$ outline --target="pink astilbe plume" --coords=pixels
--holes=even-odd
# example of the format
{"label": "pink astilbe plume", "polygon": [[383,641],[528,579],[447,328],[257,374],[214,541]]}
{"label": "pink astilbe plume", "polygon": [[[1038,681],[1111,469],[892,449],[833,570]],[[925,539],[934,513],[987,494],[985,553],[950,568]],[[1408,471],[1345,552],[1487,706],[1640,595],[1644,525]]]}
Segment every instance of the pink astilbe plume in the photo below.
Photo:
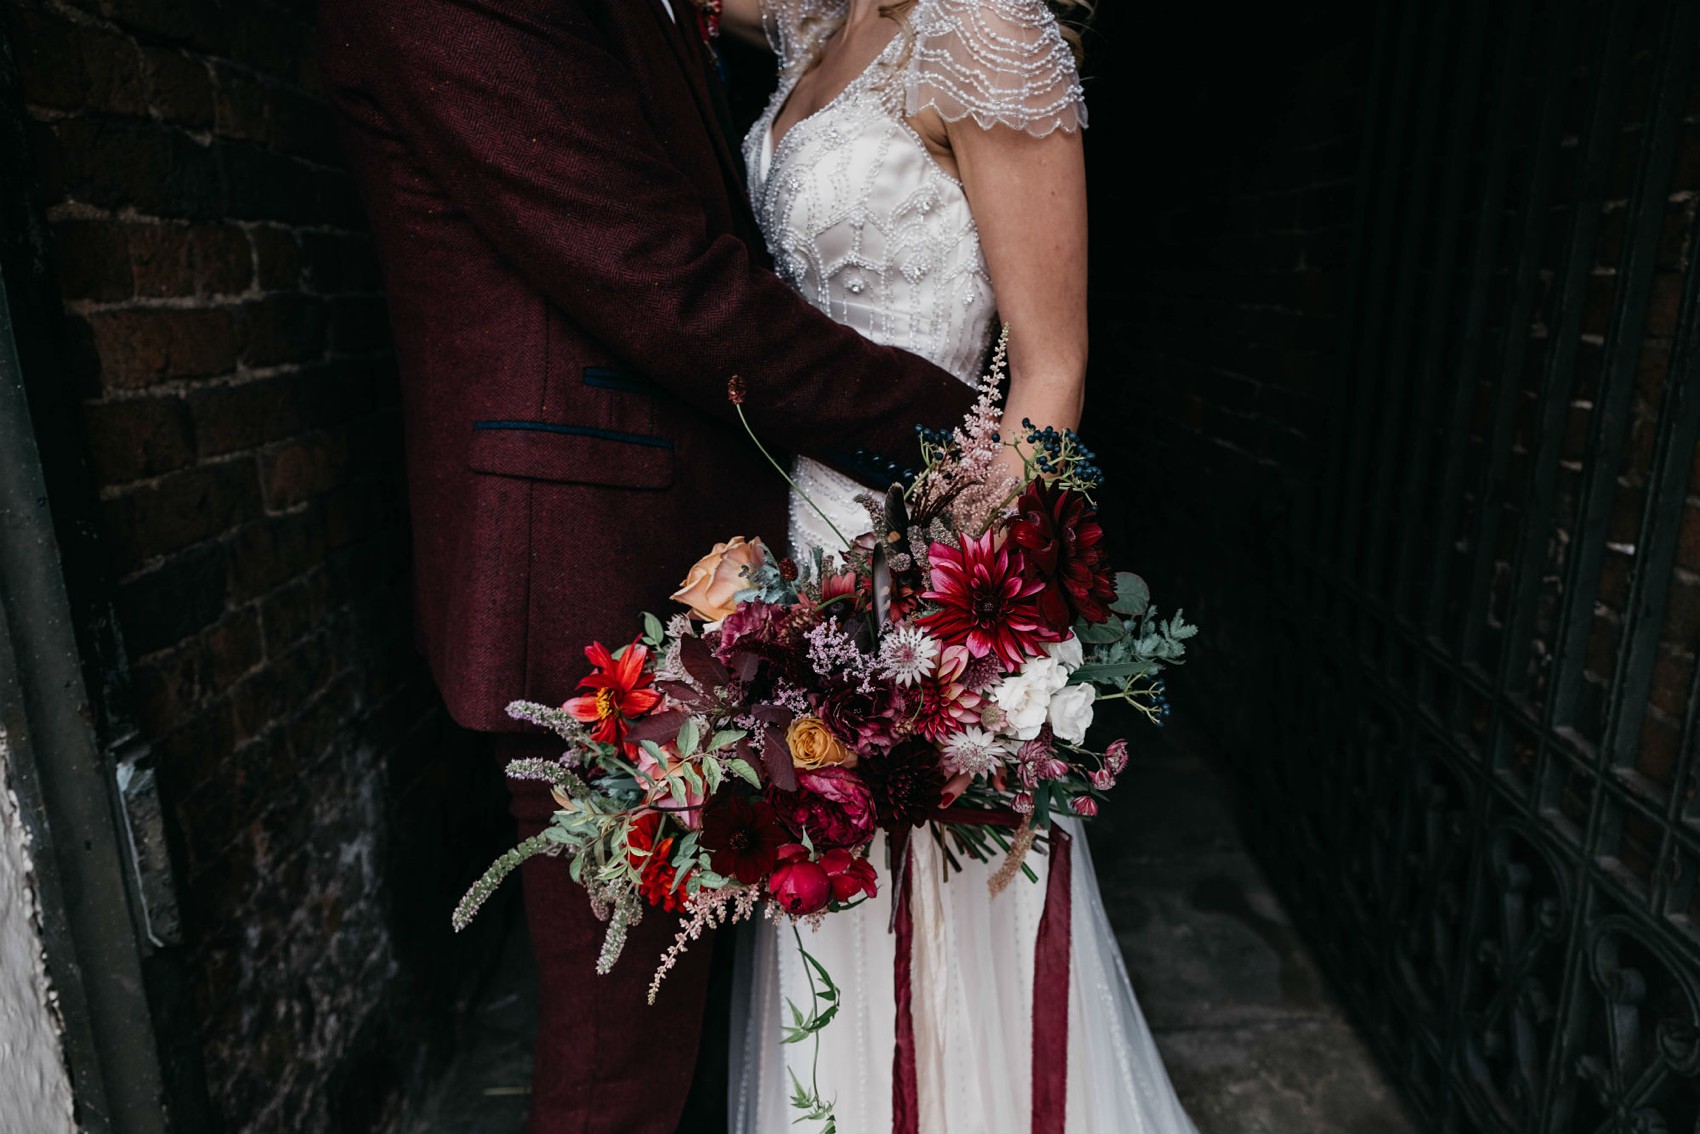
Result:
{"label": "pink astilbe plume", "polygon": [[949,459],[933,463],[918,479],[911,498],[911,515],[933,516],[950,506],[959,530],[976,535],[985,531],[998,517],[1006,513],[1021,483],[1003,471],[997,461],[1005,446],[999,433],[1002,415],[1001,377],[1006,365],[1008,330],[1002,333],[988,373],[980,380],[977,399],[964,422],[952,432],[950,446],[954,451]]}

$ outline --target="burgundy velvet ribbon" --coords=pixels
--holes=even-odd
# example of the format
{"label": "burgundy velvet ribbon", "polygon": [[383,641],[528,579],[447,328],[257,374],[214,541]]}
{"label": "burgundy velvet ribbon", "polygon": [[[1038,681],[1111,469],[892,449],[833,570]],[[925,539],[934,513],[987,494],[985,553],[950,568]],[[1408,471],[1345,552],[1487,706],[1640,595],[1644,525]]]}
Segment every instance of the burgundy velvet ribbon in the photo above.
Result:
{"label": "burgundy velvet ribbon", "polygon": [[1031,1134],[1063,1134],[1066,1111],[1068,1047],[1068,1013],[1071,941],[1071,838],[1053,823],[1046,900],[1036,940],[1033,997]]}
{"label": "burgundy velvet ribbon", "polygon": [[[1035,945],[1032,1036],[1032,1134],[1062,1134],[1066,1116],[1068,1013],[1071,942],[1071,838],[1053,823],[1045,904]],[[908,830],[892,835],[896,859],[894,900],[896,1023],[893,1069],[893,1134],[918,1134],[919,1104],[912,998],[913,949],[912,872]],[[1013,813],[951,807],[934,814],[936,822],[979,823],[1005,827],[1018,827],[1022,819]]]}

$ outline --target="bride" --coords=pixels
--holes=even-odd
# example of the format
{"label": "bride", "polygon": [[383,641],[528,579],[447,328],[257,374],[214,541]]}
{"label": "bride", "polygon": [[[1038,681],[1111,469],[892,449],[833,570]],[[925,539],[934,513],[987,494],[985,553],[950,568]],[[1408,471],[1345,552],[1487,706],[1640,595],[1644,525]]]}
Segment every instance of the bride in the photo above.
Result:
{"label": "bride", "polygon": [[[1073,429],[1081,418],[1086,357],[1086,202],[1080,131],[1086,119],[1073,53],[1045,0],[723,0],[726,30],[770,45],[779,57],[783,80],[743,146],[755,211],[780,275],[821,310],[872,339],[922,355],[971,385],[979,375],[1000,321],[1010,328],[1005,437],[1021,435],[1020,421]],[[970,862],[948,880],[932,839],[912,839],[914,1033],[919,1131],[958,1134],[1031,1128],[1034,949],[1046,885],[1018,880],[994,898],[986,885],[996,865]],[[1100,898],[1085,841],[1071,824],[1074,851],[1067,1051],[1040,1055],[1066,1061],[1066,1130],[1125,1134],[1190,1134],[1194,1129],[1177,1101],[1136,1002]],[[893,1129],[894,953],[888,884],[875,901],[826,920],[807,945],[843,989],[840,1016],[820,1034],[818,1080],[844,1134]],[[743,1012],[733,1036],[732,1129],[747,1134],[792,1131],[791,1076],[810,1081],[811,1045],[779,1042],[785,1002],[811,1003],[805,968],[792,935],[760,922],[741,979]],[[866,528],[866,512],[852,499],[864,488],[824,465],[800,458],[793,473],[800,488],[846,532]],[[791,544],[835,547],[831,528],[794,496]]]}

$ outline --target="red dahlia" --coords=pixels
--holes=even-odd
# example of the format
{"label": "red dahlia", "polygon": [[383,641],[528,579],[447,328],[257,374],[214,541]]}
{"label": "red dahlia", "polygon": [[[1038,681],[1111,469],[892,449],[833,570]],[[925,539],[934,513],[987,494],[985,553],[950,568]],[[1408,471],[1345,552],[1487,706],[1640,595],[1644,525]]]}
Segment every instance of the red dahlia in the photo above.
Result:
{"label": "red dahlia", "polygon": [[1090,623],[1102,623],[1110,618],[1109,604],[1115,600],[1115,586],[1096,513],[1080,493],[1058,488],[1040,478],[1029,484],[1017,501],[1018,516],[1010,528],[1010,537],[1021,549],[1029,574],[1045,584],[1036,601],[1047,625],[1065,633],[1077,618]]}
{"label": "red dahlia", "polygon": [[777,820],[773,807],[765,801],[750,801],[723,794],[713,798],[705,810],[701,838],[702,845],[711,851],[710,866],[715,873],[732,878],[750,886],[774,870],[777,863],[777,851],[790,837]]}
{"label": "red dahlia", "polygon": [[676,840],[671,836],[655,841],[664,817],[659,812],[647,811],[632,822],[628,835],[628,862],[640,872],[639,891],[647,901],[668,911],[676,911],[682,908],[686,896],[683,881],[670,861]]}
{"label": "red dahlia", "polygon": [[577,720],[590,724],[592,738],[602,743],[617,744],[624,737],[628,723],[653,709],[661,700],[661,694],[650,687],[654,676],[644,671],[649,654],[648,648],[635,642],[628,645],[617,661],[604,645],[598,642],[586,647],[585,653],[597,670],[579,683],[579,687],[592,691],[566,701],[562,708]]}
{"label": "red dahlia", "polygon": [[1022,553],[1009,548],[995,549],[991,531],[976,540],[960,535],[960,548],[934,542],[929,549],[932,588],[922,597],[939,605],[939,609],[915,620],[946,645],[964,645],[972,657],[996,656],[1007,673],[1018,670],[1025,658],[1039,654],[1041,643],[1058,640],[1060,634],[1041,616],[1036,597],[1044,588],[1041,580],[1027,577]]}

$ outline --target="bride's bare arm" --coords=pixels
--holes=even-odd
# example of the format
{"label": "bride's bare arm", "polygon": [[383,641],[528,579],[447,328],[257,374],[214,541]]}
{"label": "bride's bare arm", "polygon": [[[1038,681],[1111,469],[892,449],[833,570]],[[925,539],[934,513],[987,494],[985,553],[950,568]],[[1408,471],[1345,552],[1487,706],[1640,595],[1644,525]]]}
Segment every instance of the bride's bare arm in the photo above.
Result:
{"label": "bride's bare arm", "polygon": [[1004,126],[984,130],[968,117],[951,125],[939,124],[968,198],[983,247],[1001,320],[1010,328],[1010,389],[1006,407],[1004,436],[1019,438],[1024,417],[1040,427],[1076,428],[1081,418],[1088,347],[1086,303],[1087,279],[1087,207],[1081,131],[1057,129],[1042,137]]}

